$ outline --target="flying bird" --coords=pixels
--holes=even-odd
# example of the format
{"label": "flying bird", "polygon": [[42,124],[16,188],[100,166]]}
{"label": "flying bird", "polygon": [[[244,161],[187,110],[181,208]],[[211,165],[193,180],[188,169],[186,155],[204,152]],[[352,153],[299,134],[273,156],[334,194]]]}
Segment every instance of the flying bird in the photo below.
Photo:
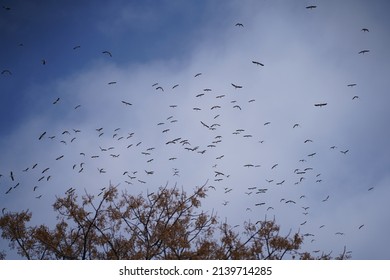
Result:
{"label": "flying bird", "polygon": [[340,151],[341,153],[346,154],[349,150],[348,149],[344,151]]}
{"label": "flying bird", "polygon": [[231,83],[231,84],[235,89],[239,89],[243,87],[242,86]]}
{"label": "flying bird", "polygon": [[371,51],[366,49],[364,50],[359,51],[358,55],[359,54],[364,54],[369,52]]}
{"label": "flying bird", "polygon": [[198,76],[202,75],[202,73],[197,73],[197,75],[196,73],[194,77],[200,77]]}
{"label": "flying bird", "polygon": [[7,69],[3,70],[1,73],[3,76],[5,74],[12,75],[11,71]]}
{"label": "flying bird", "polygon": [[241,23],[236,23],[235,26],[242,27],[243,27],[245,26]]}
{"label": "flying bird", "polygon": [[159,90],[164,91],[164,89],[160,86],[155,88],[157,89],[155,90]]}
{"label": "flying bird", "polygon": [[101,53],[109,55],[111,58],[112,56],[111,52],[107,51],[104,51]]}
{"label": "flying bird", "polygon": [[131,105],[132,105],[132,104],[126,101],[120,101],[124,104],[128,106]]}
{"label": "flying bird", "polygon": [[362,28],[361,31],[364,32],[369,32],[369,29],[365,28]]}
{"label": "flying bird", "polygon": [[39,137],[39,140],[41,140],[46,133],[47,132],[43,132]]}
{"label": "flying bird", "polygon": [[80,45],[76,45],[78,46],[74,46],[73,49],[74,50],[75,50],[81,47]]}
{"label": "flying bird", "polygon": [[309,5],[311,6],[306,6],[306,9],[313,9],[318,7],[315,5]]}
{"label": "flying bird", "polygon": [[252,63],[260,66],[264,66],[264,64],[257,61],[252,61]]}
{"label": "flying bird", "polygon": [[349,87],[353,87],[357,85],[356,83],[352,83],[347,85]]}
{"label": "flying bird", "polygon": [[314,106],[320,107],[325,106],[328,104],[326,103],[316,103],[318,104],[314,104]]}

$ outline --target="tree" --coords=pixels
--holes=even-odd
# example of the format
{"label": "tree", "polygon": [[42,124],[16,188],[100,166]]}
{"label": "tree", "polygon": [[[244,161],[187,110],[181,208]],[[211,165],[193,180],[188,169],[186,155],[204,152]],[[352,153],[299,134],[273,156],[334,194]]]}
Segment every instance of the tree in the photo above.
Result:
{"label": "tree", "polygon": [[[26,259],[130,259],[221,259],[282,259],[288,256],[295,259],[331,259],[330,254],[322,254],[316,257],[307,252],[299,252],[305,236],[298,233],[281,235],[280,228],[274,220],[266,220],[253,223],[249,221],[244,223],[244,230],[241,234],[226,222],[219,222],[216,213],[208,213],[201,210],[201,200],[206,197],[207,190],[206,186],[197,187],[190,196],[176,187],[162,187],[156,192],[149,193],[145,196],[139,195],[135,196],[124,191],[120,193],[116,186],[111,185],[96,196],[86,193],[79,199],[74,189],[67,191],[64,197],[58,197],[53,205],[54,210],[57,214],[57,222],[53,230],[44,225],[34,226],[28,225],[32,216],[31,211],[6,212],[0,219],[1,238],[8,240],[10,248]],[[337,259],[348,259],[349,255],[344,252]]]}

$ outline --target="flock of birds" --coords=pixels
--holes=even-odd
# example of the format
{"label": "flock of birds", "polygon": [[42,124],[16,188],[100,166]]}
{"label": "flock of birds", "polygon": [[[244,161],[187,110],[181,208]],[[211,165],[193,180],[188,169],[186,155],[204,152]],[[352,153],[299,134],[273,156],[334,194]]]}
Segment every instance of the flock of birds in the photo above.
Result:
{"label": "flock of birds", "polygon": [[[200,141],[179,135],[175,125],[182,121],[173,114],[181,105],[172,103],[166,109],[169,113],[166,118],[159,120],[153,129],[158,129],[160,134],[159,141],[164,145],[148,146],[149,139],[142,139],[129,127],[118,127],[114,128],[92,127],[85,137],[89,137],[92,130],[95,135],[89,141],[89,152],[72,150],[71,156],[65,153],[52,156],[53,165],[72,156],[72,164],[67,168],[76,175],[88,172],[88,176],[98,176],[110,173],[110,166],[102,166],[111,160],[130,158],[129,153],[138,160],[142,159],[142,168],[129,169],[124,165],[119,183],[133,188],[137,186],[149,185],[150,180],[158,171],[159,166],[169,166],[172,174],[166,175],[172,180],[179,180],[183,170],[192,167],[174,164],[184,157],[192,159],[193,156],[217,155],[206,159],[204,165],[209,167],[207,183],[204,185],[211,191],[217,192],[222,206],[230,205],[231,193],[239,193],[249,201],[246,205],[245,212],[272,213],[277,206],[268,202],[266,195],[275,188],[289,185],[299,185],[305,182],[320,184],[324,179],[320,171],[310,164],[310,159],[318,156],[316,152],[311,152],[299,159],[290,177],[274,177],[273,171],[281,167],[279,163],[235,162],[234,156],[228,156],[232,151],[223,150],[223,141],[236,141],[237,137],[251,139],[259,145],[266,144],[253,133],[242,127],[226,132],[222,120],[224,115],[236,113],[245,110],[245,106],[256,106],[256,96],[243,102],[233,98],[231,92],[217,93],[211,88],[205,87],[199,92],[193,93],[192,99],[201,101],[195,106],[187,109],[198,125],[197,129],[202,131],[210,141]],[[5,196],[17,195],[18,190],[23,188],[33,193],[35,199],[41,199],[45,194],[45,189],[58,174],[52,173],[54,167],[45,165],[38,161],[17,170],[0,170],[0,195]],[[38,132],[33,141],[55,143],[60,151],[64,145],[70,149],[83,136],[84,130],[73,128],[64,128],[59,134],[48,130]],[[266,177],[261,179],[260,185],[234,188],[228,183],[230,178],[240,176],[239,168],[246,170],[252,169],[255,175],[261,169],[266,169]],[[312,206],[305,203],[306,195],[301,194],[295,198],[279,197],[279,205],[293,205],[301,210],[303,219],[298,226],[303,228],[309,221],[308,216]],[[180,89],[180,83],[168,87],[157,82],[150,84],[154,94],[164,94]],[[166,148],[177,152],[163,160],[158,158],[158,149]],[[237,175],[228,170],[223,170],[224,162],[228,157],[237,167]],[[229,86],[234,93],[245,89],[245,85],[232,81]],[[118,105],[132,108],[138,104],[127,100],[117,100]],[[333,151],[338,149],[340,154],[347,156],[349,148],[340,149],[331,143],[328,150]],[[50,101],[51,106],[60,106],[64,97],[60,96]],[[265,63],[255,60],[248,60],[256,67],[266,68]],[[193,77],[201,86],[203,72],[194,73]],[[13,76],[12,69],[4,69],[0,72],[3,77]],[[33,180],[27,183],[19,179],[28,173]],[[328,105],[328,101],[321,101],[312,105],[321,108]],[[108,50],[104,50],[100,53],[110,59],[114,55]],[[328,194],[317,203],[326,203],[333,198]],[[75,111],[83,110],[84,104],[76,104],[71,109]],[[303,123],[291,123],[291,129],[299,130]],[[66,187],[66,194],[78,190],[77,186]],[[303,141],[302,145],[309,145],[315,140],[308,138]],[[266,121],[260,124],[264,127],[273,126],[272,121]],[[315,241],[315,234],[309,232],[304,235]],[[363,55],[369,53],[369,49],[363,49],[357,53]],[[234,27],[245,28],[243,23],[237,22]],[[115,86],[119,81],[109,81],[108,86]],[[105,187],[98,189],[98,197],[104,192]],[[317,6],[312,5],[305,8],[309,10],[317,9]],[[356,83],[345,84],[350,88],[357,87]],[[72,51],[77,51],[82,47],[76,44]],[[40,63],[44,66],[48,63],[43,57]],[[11,209],[2,206],[2,214]],[[334,235],[346,235],[341,231],[335,231]],[[360,230],[365,226],[361,223],[355,227]],[[362,33],[370,32],[367,28],[361,28]],[[318,229],[323,229],[327,225],[319,224]],[[360,98],[354,94],[353,100]],[[372,186],[367,191],[373,191]]]}

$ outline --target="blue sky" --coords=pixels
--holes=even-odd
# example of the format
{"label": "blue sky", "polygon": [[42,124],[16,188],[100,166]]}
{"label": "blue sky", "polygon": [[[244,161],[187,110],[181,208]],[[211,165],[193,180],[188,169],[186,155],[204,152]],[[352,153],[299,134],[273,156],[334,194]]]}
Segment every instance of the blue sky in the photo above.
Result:
{"label": "blue sky", "polygon": [[[0,75],[0,175],[0,206],[8,211],[32,210],[34,223],[54,223],[51,207],[56,195],[62,195],[70,187],[94,193],[111,182],[136,194],[154,190],[164,184],[181,186],[189,192],[196,186],[206,183],[211,187],[203,207],[210,212],[213,208],[223,220],[242,225],[242,221],[275,217],[286,234],[290,229],[315,235],[304,243],[308,251],[340,252],[345,244],[355,259],[390,259],[387,236],[390,226],[390,207],[387,200],[390,195],[388,109],[389,22],[387,12],[390,4],[385,1],[286,1],[119,1],[95,1],[1,1],[0,16],[0,71],[9,70]],[[125,171],[134,172],[135,180],[123,175]],[[0,241],[0,248],[7,249],[7,243]],[[268,190],[258,194],[252,188]],[[216,179],[216,171],[226,175]],[[176,144],[165,144],[180,137]],[[314,10],[305,9],[310,5],[317,5]],[[256,65],[251,61],[261,62],[264,66]],[[313,104],[326,103],[322,108]],[[244,167],[247,163],[258,167]],[[236,89],[231,84],[243,86]],[[155,171],[149,176],[145,171]],[[358,54],[367,49],[371,52]],[[12,170],[14,181],[9,177]]]}

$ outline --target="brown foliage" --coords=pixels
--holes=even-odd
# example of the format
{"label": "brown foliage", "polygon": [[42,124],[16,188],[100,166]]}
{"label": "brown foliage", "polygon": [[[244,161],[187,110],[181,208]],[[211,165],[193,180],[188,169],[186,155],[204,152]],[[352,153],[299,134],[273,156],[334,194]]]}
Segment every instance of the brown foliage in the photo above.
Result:
{"label": "brown foliage", "polygon": [[[201,200],[206,197],[206,190],[204,186],[196,188],[190,196],[177,188],[162,187],[155,193],[135,196],[124,192],[120,193],[116,187],[111,185],[96,197],[87,193],[80,199],[74,191],[66,193],[65,197],[58,197],[52,207],[57,214],[57,223],[53,230],[44,225],[28,226],[33,213],[26,211],[15,213],[5,213],[0,219],[0,227],[3,239],[9,240],[10,248],[16,250],[19,255],[27,259],[204,259],[284,259],[288,254],[290,258],[302,259],[316,259],[309,252],[298,252],[303,242],[303,236],[298,233],[282,236],[278,225],[272,220],[244,223],[244,233],[238,232],[226,222],[219,222],[215,213],[207,213],[200,210]],[[319,259],[331,259],[330,255],[322,254]],[[349,257],[344,251],[338,258],[345,259]],[[6,257],[0,253],[0,259]]]}

